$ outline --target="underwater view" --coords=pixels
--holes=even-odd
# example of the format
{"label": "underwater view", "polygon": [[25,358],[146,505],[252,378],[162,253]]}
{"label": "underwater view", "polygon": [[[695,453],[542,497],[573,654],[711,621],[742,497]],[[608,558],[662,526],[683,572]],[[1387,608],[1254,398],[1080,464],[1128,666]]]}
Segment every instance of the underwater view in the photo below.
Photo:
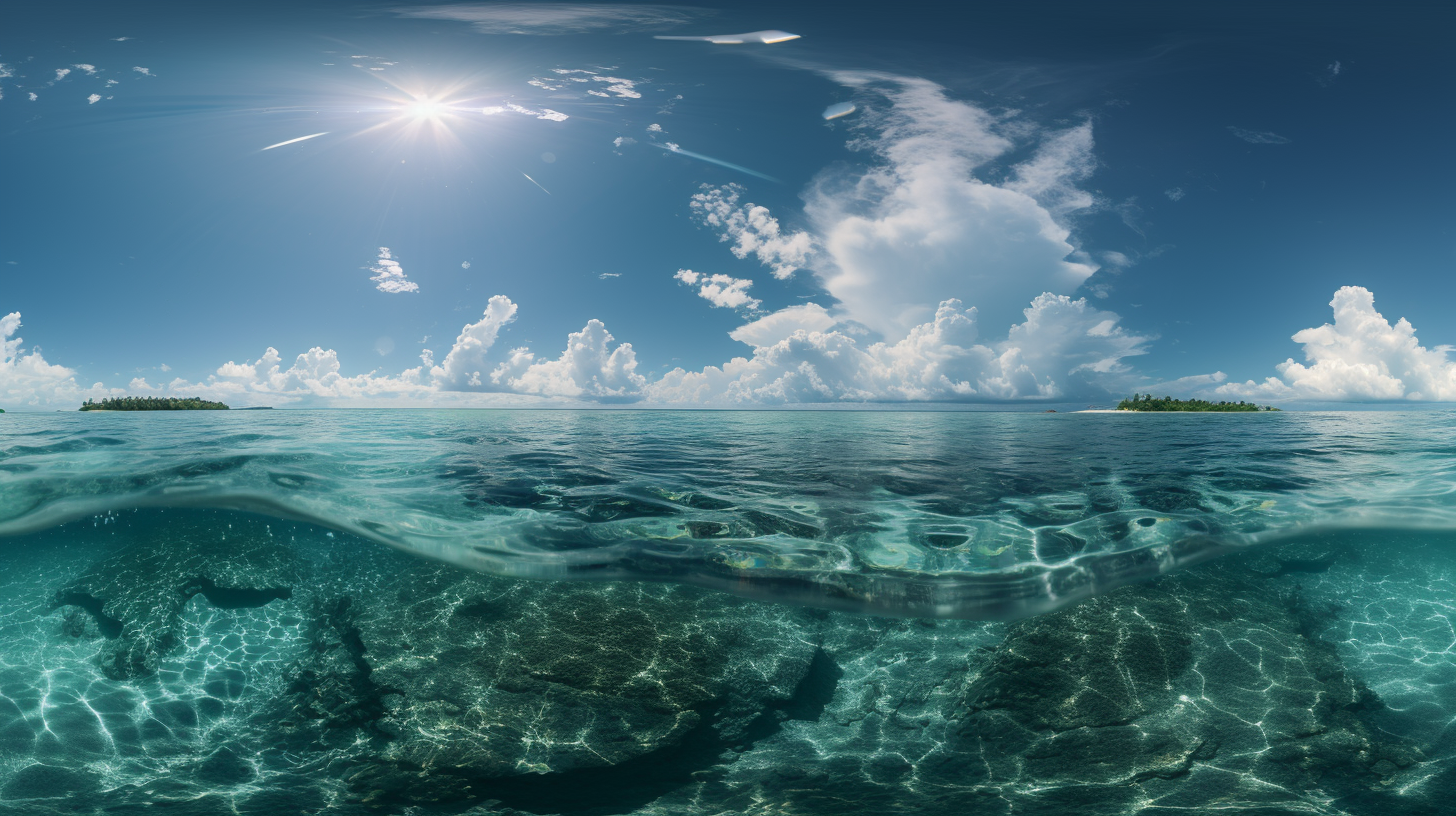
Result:
{"label": "underwater view", "polygon": [[1443,2],[1020,0],[1014,3],[767,0],[0,0],[0,816],[1448,816],[1456,813],[1456,182],[1455,13]]}
{"label": "underwater view", "polygon": [[424,411],[216,413],[7,414],[0,444],[0,794],[12,813],[275,813],[550,814],[1235,812],[1335,814],[1444,813],[1456,781],[1455,491],[1456,415],[1449,411],[1221,414]]}

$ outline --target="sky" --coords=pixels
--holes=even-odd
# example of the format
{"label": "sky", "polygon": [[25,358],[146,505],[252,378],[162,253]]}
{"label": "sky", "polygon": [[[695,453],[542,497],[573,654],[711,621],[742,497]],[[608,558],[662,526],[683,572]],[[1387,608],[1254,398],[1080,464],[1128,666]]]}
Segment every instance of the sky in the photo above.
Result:
{"label": "sky", "polygon": [[604,405],[710,407],[1107,404],[1135,392],[1280,404],[1413,405],[1456,401],[1456,220],[1454,11],[1442,4],[1038,2],[1014,3],[630,3],[328,2],[11,4],[0,21],[0,409],[55,410],[118,394],[199,396],[241,407]]}

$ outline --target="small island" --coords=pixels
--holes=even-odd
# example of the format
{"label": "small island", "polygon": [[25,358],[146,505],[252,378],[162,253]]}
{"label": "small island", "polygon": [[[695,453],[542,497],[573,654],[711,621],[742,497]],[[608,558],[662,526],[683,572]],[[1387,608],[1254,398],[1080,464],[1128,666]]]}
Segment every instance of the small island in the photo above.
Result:
{"label": "small island", "polygon": [[220,402],[208,401],[193,397],[187,398],[159,397],[121,397],[104,399],[99,403],[88,399],[78,410],[83,411],[166,411],[189,410],[228,410],[229,406]]}
{"label": "small island", "polygon": [[1141,395],[1135,394],[1129,399],[1124,399],[1116,407],[1120,411],[1161,412],[1246,412],[1279,411],[1280,409],[1270,406],[1260,406],[1252,403],[1212,402],[1194,399],[1180,400],[1169,397],[1156,398],[1151,394]]}

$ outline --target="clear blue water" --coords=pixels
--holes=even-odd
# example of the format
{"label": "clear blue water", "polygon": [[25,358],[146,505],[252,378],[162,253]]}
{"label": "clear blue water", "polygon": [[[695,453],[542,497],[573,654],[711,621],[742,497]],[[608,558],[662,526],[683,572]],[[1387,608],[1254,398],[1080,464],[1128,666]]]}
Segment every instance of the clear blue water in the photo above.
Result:
{"label": "clear blue water", "polygon": [[1451,457],[1456,450],[1456,413],[1112,414],[798,412],[336,411],[332,412],[8,415],[0,441],[0,534],[33,531],[100,513],[142,507],[205,507],[245,509],[308,522],[486,573],[544,579],[643,579],[693,583],[745,594],[879,614],[1004,619],[1037,613],[1225,552],[1323,529],[1370,527],[1452,529],[1456,524]]}
{"label": "clear blue water", "polygon": [[1055,812],[1442,813],[1456,784],[1456,412],[1215,415],[809,412],[274,411],[129,414],[7,414],[0,418],[0,813],[139,812],[162,804],[187,813],[1051,813]]}

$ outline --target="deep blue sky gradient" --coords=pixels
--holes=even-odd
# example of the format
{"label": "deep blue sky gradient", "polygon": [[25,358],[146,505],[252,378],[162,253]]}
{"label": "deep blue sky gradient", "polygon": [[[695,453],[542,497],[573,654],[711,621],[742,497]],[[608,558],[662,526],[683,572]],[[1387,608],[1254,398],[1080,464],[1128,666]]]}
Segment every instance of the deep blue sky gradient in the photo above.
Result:
{"label": "deep blue sky gradient", "polygon": [[[134,373],[202,378],[224,361],[256,358],[269,345],[290,358],[313,345],[337,349],[349,373],[412,367],[424,336],[440,356],[463,324],[478,318],[489,295],[506,293],[522,307],[508,342],[552,355],[591,317],[634,346],[644,372],[721,363],[749,350],[726,336],[743,318],[705,304],[670,279],[677,268],[752,277],[766,308],[791,306],[820,291],[809,275],[778,283],[691,222],[686,201],[703,184],[741,183],[787,225],[802,226],[800,191],[826,165],[863,159],[845,147],[848,130],[817,115],[846,92],[810,67],[883,70],[928,78],[989,109],[1013,108],[1046,127],[1093,120],[1099,171],[1084,185],[1109,205],[1076,221],[1075,238],[1084,250],[1124,252],[1138,263],[1088,282],[1111,285],[1098,307],[1120,313],[1126,328],[1159,337],[1137,367],[1155,380],[1223,370],[1234,379],[1259,378],[1297,351],[1291,333],[1328,321],[1330,293],[1348,283],[1372,289],[1385,316],[1410,318],[1426,347],[1456,343],[1456,232],[1452,39],[1456,14],[1447,3],[1039,3],[681,4],[715,10],[698,28],[711,32],[777,28],[803,34],[802,41],[755,49],[654,41],[642,32],[549,37],[481,35],[462,23],[399,18],[385,4],[139,3],[11,4],[0,13],[0,57],[18,76],[0,80],[0,312],[22,312],[26,342],[92,380],[122,385]],[[459,129],[457,145],[350,134],[385,118],[367,108],[381,81],[346,65],[352,52],[397,61],[387,72],[413,88],[467,79],[485,101],[525,91],[525,80],[556,67],[612,65],[621,76],[656,78],[642,100],[562,105],[566,123],[505,116]],[[780,185],[639,145],[613,151],[613,136],[635,136],[657,121],[685,148],[748,166],[782,180]],[[378,246],[390,246],[421,293],[394,297],[375,291],[366,271]],[[84,98],[100,80],[78,75],[46,87],[55,68],[90,62],[118,81],[113,98],[90,106]],[[1230,126],[1285,136],[1285,144],[1247,144]],[[326,129],[331,135],[261,154],[260,147]],[[678,92],[686,98],[666,117],[656,107]],[[375,351],[382,336],[394,341],[391,355]]]}

